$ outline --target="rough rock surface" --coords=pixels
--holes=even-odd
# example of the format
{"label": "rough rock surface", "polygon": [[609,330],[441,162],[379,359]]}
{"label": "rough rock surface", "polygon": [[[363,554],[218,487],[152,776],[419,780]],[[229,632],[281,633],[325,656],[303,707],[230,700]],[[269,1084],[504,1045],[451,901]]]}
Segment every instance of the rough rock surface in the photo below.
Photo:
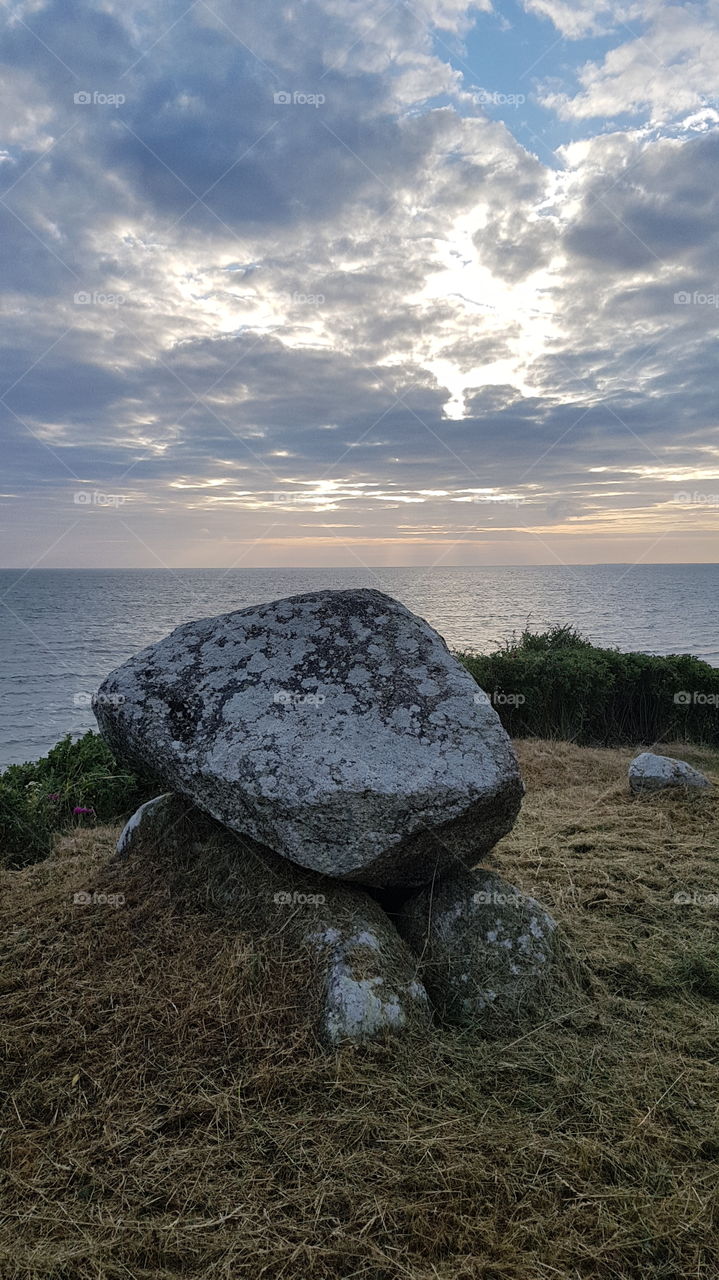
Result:
{"label": "rough rock surface", "polygon": [[490,702],[432,628],[393,599],[373,589],[311,593],[183,625],[159,643],[144,650],[105,679],[94,704],[102,733],[120,758],[153,770],[167,787],[184,795],[234,831],[246,834],[297,863],[329,875],[375,886],[420,885],[456,865],[474,865],[513,826],[523,791],[514,750]]}
{"label": "rough rock surface", "polygon": [[433,1013],[424,987],[417,977],[417,960],[377,902],[363,890],[301,869],[245,837],[235,835],[177,795],[162,795],[142,806],[128,823],[120,840],[122,854],[131,861],[147,859],[178,903],[190,897],[232,916],[239,929],[248,929],[261,943],[281,938],[290,955],[305,952],[310,957],[311,988],[308,992],[308,1009],[314,1009],[320,1036],[328,1045],[428,1027]]}
{"label": "rough rock surface", "polygon": [[489,871],[461,872],[418,891],[406,901],[396,921],[398,929],[420,959],[419,974],[441,1018],[452,1024],[490,1026],[500,1020],[515,1021],[541,1005],[558,953],[555,936],[556,924],[540,904]]}
{"label": "rough rock surface", "polygon": [[305,935],[305,941],[314,951],[317,966],[323,970],[322,985],[323,991],[322,1034],[332,1046],[348,1040],[374,1038],[386,1032],[400,1032],[412,1023],[430,1023],[431,1012],[426,990],[416,975],[416,959],[402,943],[388,917],[380,919],[368,900],[354,903],[351,926],[326,925]]}
{"label": "rough rock surface", "polygon": [[629,767],[629,781],[631,792],[638,793],[655,792],[670,787],[682,787],[696,789],[706,789],[712,785],[704,774],[678,759],[648,752],[643,752],[633,759]]}
{"label": "rough rock surface", "polygon": [[165,793],[144,803],[130,818],[123,829],[117,843],[116,852],[119,857],[127,857],[133,849],[137,847],[138,840],[142,841],[147,839],[149,833],[151,839],[158,823],[162,823],[164,815],[171,810],[174,797],[171,793]]}

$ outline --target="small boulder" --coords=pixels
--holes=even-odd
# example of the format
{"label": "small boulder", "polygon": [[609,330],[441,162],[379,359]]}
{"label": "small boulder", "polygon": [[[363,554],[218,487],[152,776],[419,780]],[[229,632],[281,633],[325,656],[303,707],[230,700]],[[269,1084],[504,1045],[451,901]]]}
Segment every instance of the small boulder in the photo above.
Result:
{"label": "small boulder", "polygon": [[657,792],[669,788],[706,789],[712,786],[704,774],[678,759],[649,752],[643,752],[634,758],[629,767],[629,782],[631,791],[636,794]]}
{"label": "small boulder", "polygon": [[491,871],[460,872],[417,892],[404,903],[396,920],[398,930],[419,957],[419,974],[441,1018],[450,1023],[491,1029],[494,1025],[532,1014],[546,993],[558,953],[555,922],[540,904],[509,884]]}
{"label": "small boulder", "polygon": [[416,976],[416,961],[402,942],[388,918],[379,919],[377,904],[367,900],[353,903],[351,927],[325,923],[321,929],[309,932],[303,941],[313,949],[317,969],[323,971],[323,1000],[322,1029],[324,1038],[333,1046],[347,1040],[374,1038],[385,1032],[400,1032],[410,1024],[429,1023],[431,1012],[426,990]]}
{"label": "small boulder", "polygon": [[230,829],[250,837],[296,863],[327,875],[372,886],[421,885],[458,864],[475,865],[513,825],[524,792],[511,743],[487,697],[427,623],[381,592],[365,589],[310,593],[183,625],[112,672],[99,690],[93,706],[102,733],[119,759],[152,771],[170,789],[187,797]]}
{"label": "small boulder", "polygon": [[116,850],[118,857],[127,857],[133,848],[137,847],[138,842],[152,841],[152,834],[156,829],[163,830],[163,821],[168,813],[172,812],[174,798],[172,793],[164,793],[141,805],[128,821],[122,831],[117,843]]}
{"label": "small boulder", "polygon": [[260,946],[280,937],[289,955],[308,955],[311,974],[308,1009],[313,1009],[320,1038],[330,1046],[416,1029],[427,1030],[433,1016],[426,991],[417,977],[417,960],[379,904],[368,894],[354,885],[342,884],[297,867],[248,838],[235,835],[178,795],[162,795],[142,806],[125,827],[117,847],[126,859],[143,860],[154,879],[160,877],[177,903],[190,899],[231,915],[239,929],[247,930]]}

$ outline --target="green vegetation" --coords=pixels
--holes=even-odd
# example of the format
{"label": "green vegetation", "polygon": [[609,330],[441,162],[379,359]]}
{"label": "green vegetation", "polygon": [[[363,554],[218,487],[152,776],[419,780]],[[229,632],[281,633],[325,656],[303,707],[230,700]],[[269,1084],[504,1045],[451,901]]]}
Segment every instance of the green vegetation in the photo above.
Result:
{"label": "green vegetation", "polygon": [[43,758],[35,762],[11,766],[0,775],[0,866],[15,868],[37,861],[50,854],[54,833],[73,828],[121,821],[159,790],[149,776],[140,777],[120,767],[102,738],[91,730],[75,742],[67,735]]}
{"label": "green vegetation", "polygon": [[690,655],[655,656],[594,647],[571,627],[556,627],[543,633],[523,632],[492,654],[461,653],[457,655],[492,701],[510,735],[572,740],[587,745],[654,744],[669,740],[719,745],[719,670]]}

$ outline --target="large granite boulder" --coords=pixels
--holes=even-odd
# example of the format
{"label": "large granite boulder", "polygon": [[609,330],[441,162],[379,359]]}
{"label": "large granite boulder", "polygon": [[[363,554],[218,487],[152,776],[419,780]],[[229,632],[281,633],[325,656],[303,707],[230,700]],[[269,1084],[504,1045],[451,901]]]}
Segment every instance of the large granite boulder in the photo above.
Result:
{"label": "large granite boulder", "polygon": [[442,1020],[488,1031],[533,1015],[542,1008],[557,970],[556,922],[539,903],[491,872],[480,870],[473,872],[463,871],[416,892],[404,904],[396,920],[398,930],[419,957],[419,974]]}
{"label": "large granite boulder", "polygon": [[674,758],[643,751],[633,759],[629,767],[629,782],[631,791],[636,794],[657,792],[669,788],[679,788],[706,790],[712,786],[704,774],[682,761]]}
{"label": "large granite boulder", "polygon": [[93,707],[102,733],[121,760],[153,770],[165,787],[184,795],[233,831],[248,835],[296,863],[334,877],[376,886],[420,885],[458,865],[474,865],[512,827],[524,792],[513,747],[487,697],[427,623],[380,591],[364,590],[315,592],[185,624],[114,671],[100,688]]}
{"label": "large granite boulder", "polygon": [[417,977],[417,961],[379,904],[363,889],[299,868],[248,838],[235,835],[177,795],[165,794],[143,805],[125,826],[117,847],[131,874],[134,868],[163,882],[176,903],[189,901],[230,916],[238,931],[246,931],[274,957],[279,938],[290,957],[306,956],[308,963],[307,1010],[322,1041],[330,1046],[411,1031],[427,1032],[433,1015],[425,988]]}

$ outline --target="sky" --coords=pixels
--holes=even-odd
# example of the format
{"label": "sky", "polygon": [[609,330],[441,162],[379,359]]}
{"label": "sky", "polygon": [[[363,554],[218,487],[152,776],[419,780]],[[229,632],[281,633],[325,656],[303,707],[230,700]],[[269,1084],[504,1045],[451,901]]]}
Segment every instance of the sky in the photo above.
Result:
{"label": "sky", "polygon": [[22,0],[2,6],[0,192],[2,364],[0,368],[0,564],[6,567],[232,567],[716,562],[719,530],[719,438],[717,427],[719,289],[719,3],[592,0],[263,0],[262,5],[224,1]]}

